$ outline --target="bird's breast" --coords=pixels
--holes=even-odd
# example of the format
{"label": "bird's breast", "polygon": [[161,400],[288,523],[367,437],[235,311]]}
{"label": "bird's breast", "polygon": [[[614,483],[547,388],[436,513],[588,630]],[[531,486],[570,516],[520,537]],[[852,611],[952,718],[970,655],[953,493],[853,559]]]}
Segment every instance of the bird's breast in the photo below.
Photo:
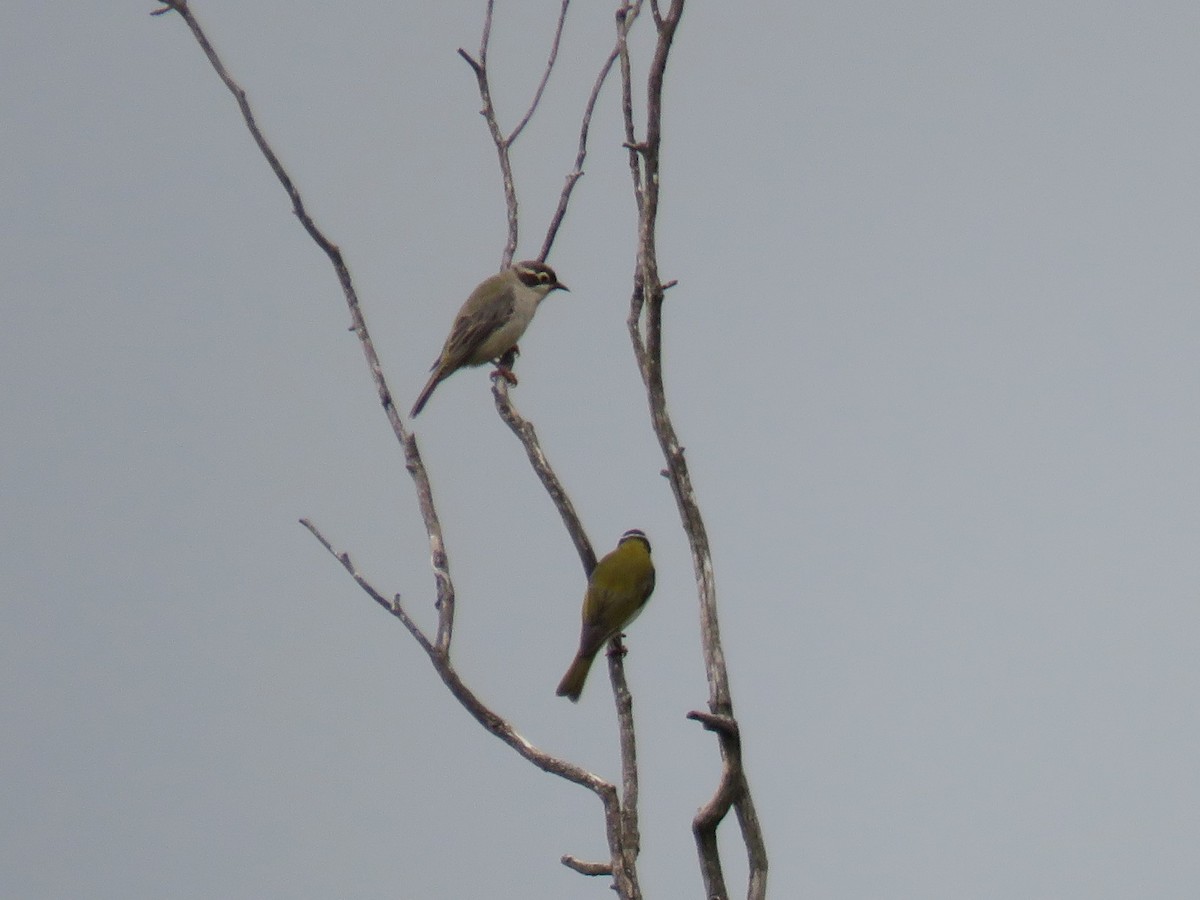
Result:
{"label": "bird's breast", "polygon": [[474,355],[473,360],[477,366],[500,357],[518,342],[531,322],[538,305],[538,298],[531,292],[517,291],[512,313],[505,322],[483,341]]}

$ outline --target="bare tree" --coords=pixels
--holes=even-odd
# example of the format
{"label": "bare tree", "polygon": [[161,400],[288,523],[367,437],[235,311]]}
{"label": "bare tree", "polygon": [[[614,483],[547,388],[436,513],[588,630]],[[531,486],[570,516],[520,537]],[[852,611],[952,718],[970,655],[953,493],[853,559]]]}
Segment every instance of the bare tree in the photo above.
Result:
{"label": "bare tree", "polygon": [[[624,135],[637,211],[637,257],[627,323],[637,366],[646,391],[651,424],[664,456],[665,468],[691,552],[698,595],[703,654],[709,688],[708,709],[687,714],[716,735],[723,764],[721,778],[712,795],[695,816],[693,827],[706,897],[721,900],[728,897],[716,835],[718,826],[733,809],[750,864],[746,895],[753,900],[765,897],[767,862],[764,840],[749,788],[719,632],[715,581],[707,533],[665,397],[661,356],[664,301],[675,281],[662,281],[657,260],[657,215],[659,210],[663,82],[685,0],[672,0],[665,11],[657,0],[647,0],[655,34],[643,111],[635,110],[629,33],[643,13],[644,0],[633,0],[616,6],[614,44],[598,73],[581,116],[577,154],[546,232],[539,259],[547,259],[586,161],[591,119],[602,89],[614,66],[619,63]],[[398,594],[382,593],[359,572],[348,553],[338,550],[313,522],[301,521],[372,599],[399,620],[421,648],[452,695],[487,730],[536,767],[593,792],[601,803],[610,859],[590,862],[565,854],[561,863],[582,874],[609,877],[622,900],[641,898],[636,866],[640,845],[638,818],[638,772],[631,696],[625,680],[619,636],[610,643],[608,666],[617,709],[622,774],[620,787],[573,763],[548,754],[521,735],[509,722],[486,706],[457,673],[450,656],[454,631],[455,591],[430,482],[416,439],[399,414],[362,313],[350,273],[340,250],[311,219],[300,193],[256,123],[246,93],[230,75],[185,0],[168,0],[151,14],[178,13],[237,102],[247,128],[291,200],[296,217],[334,267],[384,412],[403,451],[428,537],[435,582],[436,631],[427,635],[408,614]],[[487,0],[480,46],[475,54],[458,50],[476,78],[485,121],[498,158],[507,216],[507,236],[500,264],[510,265],[517,245],[519,223],[517,193],[510,156],[512,148],[535,113],[554,67],[570,0],[562,0],[543,75],[523,115],[506,134],[492,104],[488,57],[495,0]],[[534,426],[513,407],[505,378],[492,379],[496,411],[519,440],[576,547],[585,575],[597,565],[593,547],[566,491],[540,446]]]}

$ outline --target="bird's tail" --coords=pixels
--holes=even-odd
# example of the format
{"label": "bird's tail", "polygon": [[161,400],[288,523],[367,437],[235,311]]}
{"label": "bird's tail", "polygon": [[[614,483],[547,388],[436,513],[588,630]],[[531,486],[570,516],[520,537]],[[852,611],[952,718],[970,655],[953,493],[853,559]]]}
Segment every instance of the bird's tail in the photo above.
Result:
{"label": "bird's tail", "polygon": [[423,409],[435,388],[445,376],[440,366],[435,366],[434,370],[415,403],[410,413],[410,417],[415,418]]}
{"label": "bird's tail", "polygon": [[565,696],[573,702],[578,702],[596,653],[586,654],[580,652],[576,656],[557,688],[556,692],[557,696]]}

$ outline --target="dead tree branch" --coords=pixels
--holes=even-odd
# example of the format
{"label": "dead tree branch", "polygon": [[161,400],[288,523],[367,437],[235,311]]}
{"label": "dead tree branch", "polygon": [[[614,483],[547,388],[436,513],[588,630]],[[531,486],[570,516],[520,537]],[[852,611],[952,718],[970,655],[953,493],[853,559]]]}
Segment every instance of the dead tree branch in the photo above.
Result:
{"label": "dead tree branch", "polygon": [[673,0],[665,15],[656,0],[651,0],[651,9],[658,35],[647,83],[645,137],[638,141],[633,113],[632,80],[626,36],[629,31],[618,23],[626,143],[639,221],[638,254],[628,324],[636,361],[646,389],[652,425],[666,462],[666,471],[690,546],[700,608],[702,647],[709,686],[709,713],[691,714],[717,733],[723,762],[722,779],[713,797],[697,815],[693,825],[707,898],[728,900],[715,831],[731,807],[736,810],[749,861],[748,896],[751,900],[765,898],[767,865],[765,844],[746,778],[719,631],[715,583],[710,546],[684,454],[667,408],[662,368],[662,316],[666,287],[659,274],[656,233],[660,193],[660,156],[662,137],[662,93],[666,66],[685,0]]}
{"label": "dead tree branch", "polygon": [[[382,405],[398,441],[404,446],[406,467],[415,482],[421,514],[428,534],[434,571],[438,625],[432,641],[406,612],[397,593],[388,599],[361,575],[346,552],[339,552],[310,520],[300,521],[374,601],[398,619],[421,647],[452,696],[486,729],[536,767],[592,791],[602,802],[611,864],[586,864],[565,856],[564,865],[594,874],[611,874],[617,894],[624,900],[641,900],[635,871],[636,849],[630,854],[630,817],[615,786],[578,766],[543,752],[517,732],[509,722],[486,706],[462,681],[451,663],[455,595],[439,519],[432,497],[432,490],[414,434],[408,432],[396,409],[364,317],[350,273],[339,248],[326,237],[307,213],[302,197],[257,124],[245,92],[230,75],[185,0],[164,0],[164,7],[151,13],[156,16],[172,10],[182,17],[214,69],[234,97],[250,133],[291,200],[297,218],[334,267]],[[477,74],[486,117],[500,156],[509,216],[509,238],[503,263],[509,264],[516,245],[516,200],[507,148],[534,112],[553,65],[568,3],[564,0],[554,44],[543,80],[526,116],[506,141],[499,132],[485,71],[494,0],[489,0],[478,62],[463,50],[459,51]],[[544,459],[532,428],[513,411],[512,427],[525,444],[531,460],[559,509],[580,553],[586,573],[595,566],[594,553],[562,487]],[[613,684],[620,672],[617,660]],[[628,789],[628,773],[623,784]]]}
{"label": "dead tree branch", "polygon": [[570,0],[563,0],[557,22],[547,63],[530,105],[524,115],[505,140],[506,145],[511,146],[532,117],[541,99],[557,57],[561,37]]}
{"label": "dead tree branch", "polygon": [[617,710],[619,738],[622,767],[622,811],[621,815],[622,841],[621,850],[627,872],[636,872],[636,863],[640,850],[639,805],[639,776],[637,764],[636,737],[633,721],[633,700],[625,679],[623,660],[626,651],[618,635],[611,643],[607,654],[610,678]]}
{"label": "dead tree branch", "polygon": [[[582,863],[571,855],[563,856],[564,865],[587,874],[612,873],[619,896],[641,897],[635,866],[640,847],[638,819],[638,778],[632,700],[623,671],[623,649],[616,641],[608,657],[617,713],[622,769],[621,835],[620,848],[609,865]],[[533,469],[558,510],[567,531],[573,541],[587,577],[595,567],[596,555],[569,497],[542,450],[533,424],[519,414],[509,399],[509,385],[505,379],[493,379],[493,393],[498,414],[522,444]],[[484,104],[483,112],[500,158],[509,220],[509,245],[505,261],[510,261],[515,248],[517,213],[515,193],[511,193],[511,163],[509,152],[511,142],[532,116],[554,63],[568,3],[562,5],[551,55],[537,94],[525,117],[507,140],[498,137],[501,133],[491,101],[486,66],[486,51],[491,25],[492,5],[489,1],[478,63],[459,50],[476,74]],[[573,170],[568,174],[538,259],[545,261],[564,217],[575,183],[582,177],[591,120],[600,92],[618,54],[619,41],[600,68],[582,115],[577,154]],[[632,24],[643,2],[638,0],[630,7],[623,5],[617,18]]]}
{"label": "dead tree branch", "polygon": [[395,405],[378,355],[368,329],[349,270],[339,247],[327,238],[308,213],[301,194],[260,129],[244,91],[227,70],[185,0],[165,0],[167,6],[154,12],[160,14],[170,9],[180,14],[215,71],[235,99],[250,134],[290,199],[295,214],[307,233],[330,260],[344,295],[351,318],[352,328],[358,337],[381,404],[394,434],[404,449],[407,467],[416,484],[420,508],[427,530],[434,573],[439,620],[436,641],[438,647],[448,652],[453,630],[455,596],[440,524],[433,503],[429,479],[420,457],[415,436],[408,432]]}
{"label": "dead tree branch", "polygon": [[584,571],[585,577],[589,577],[596,564],[595,552],[570,498],[560,480],[550,465],[542,449],[533,424],[519,414],[508,395],[508,380],[496,377],[493,381],[493,394],[497,410],[501,418],[523,445],[531,465],[562,518],[564,526],[574,543]]}
{"label": "dead tree branch", "polygon": [[300,521],[342,565],[355,581],[369,596],[401,622],[427,654],[434,669],[455,698],[483,727],[539,769],[585,788],[596,794],[603,804],[612,848],[615,856],[618,850],[614,844],[621,832],[620,802],[616,789],[612,784],[581,767],[542,751],[517,732],[508,721],[491,710],[463,682],[452,665],[449,653],[431,642],[405,610],[398,594],[389,599],[374,587],[355,567],[348,553],[337,551],[317,527],[307,519]]}
{"label": "dead tree branch", "polygon": [[[556,210],[551,219],[538,259],[543,261],[547,259],[564,217],[575,185],[584,173],[583,167],[587,154],[587,145],[592,116],[602,88],[608,77],[615,61],[620,54],[622,37],[617,42],[602,65],[587,100],[582,118],[576,158],[572,169],[566,177]],[[641,10],[643,0],[636,0],[630,4],[622,4],[616,14],[619,22],[623,22],[626,29],[631,26]]]}
{"label": "dead tree branch", "polygon": [[[460,47],[458,53],[468,64],[475,75],[482,104],[480,113],[485,119],[499,162],[506,208],[507,238],[501,261],[501,269],[511,265],[518,244],[519,226],[518,205],[510,149],[533,116],[541,100],[557,58],[561,37],[570,0],[562,1],[546,66],[529,105],[518,123],[506,137],[501,129],[492,99],[488,69],[488,52],[494,12],[494,0],[487,0],[483,30],[477,60]],[[539,259],[544,261],[546,257],[544,253]]]}
{"label": "dead tree branch", "polygon": [[483,31],[477,60],[462,48],[458,48],[458,54],[468,63],[475,75],[482,104],[480,113],[484,118],[496,150],[501,173],[507,220],[507,238],[501,261],[501,270],[511,265],[518,241],[518,207],[508,142],[505,138],[499,124],[491,97],[490,82],[487,67],[490,38],[494,9],[494,0],[487,0]]}

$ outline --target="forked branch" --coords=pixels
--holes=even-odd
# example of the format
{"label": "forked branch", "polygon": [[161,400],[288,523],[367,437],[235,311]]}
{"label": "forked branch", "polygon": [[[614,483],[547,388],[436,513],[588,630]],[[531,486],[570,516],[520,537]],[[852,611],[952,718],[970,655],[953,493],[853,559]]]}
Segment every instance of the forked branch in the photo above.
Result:
{"label": "forked branch", "polygon": [[[576,158],[572,170],[567,174],[557,207],[551,219],[538,259],[543,261],[547,259],[565,215],[575,185],[584,173],[583,166],[587,156],[587,147],[592,116],[602,88],[620,54],[623,38],[620,36],[602,65],[587,100],[582,117]],[[636,19],[642,7],[642,0],[636,0],[629,4],[622,3],[616,13],[617,18],[627,30]]]}
{"label": "forked branch", "polygon": [[494,11],[494,0],[487,0],[483,31],[476,59],[461,47],[457,52],[470,66],[475,76],[482,104],[480,113],[484,118],[497,154],[505,200],[507,227],[507,238],[501,261],[501,269],[511,265],[518,243],[519,227],[518,204],[510,152],[511,147],[534,115],[542,97],[556,61],[561,37],[570,0],[562,1],[547,62],[532,99],[523,116],[506,137],[499,123],[491,95],[490,78],[488,70],[488,54]]}
{"label": "forked branch", "polygon": [[[185,0],[163,0],[164,6],[152,15],[173,11],[182,17],[219,77],[234,96],[247,128],[292,202],[293,209],[305,230],[331,261],[340,284],[380,400],[397,439],[404,448],[406,467],[415,482],[421,514],[428,534],[434,571],[438,627],[432,641],[409,615],[396,594],[388,598],[359,573],[348,553],[338,551],[310,520],[302,523],[374,601],[398,619],[422,648],[449,691],[482,726],[538,768],[592,791],[602,802],[611,859],[609,864],[585,864],[566,856],[563,862],[580,871],[611,874],[617,894],[625,900],[641,900],[634,867],[636,851],[629,853],[630,817],[615,786],[581,767],[541,751],[480,700],[459,677],[451,662],[455,596],[441,529],[428,476],[414,435],[407,430],[397,411],[363,315],[349,270],[338,246],[328,239],[308,214],[299,191],[258,126],[244,90],[231,77]],[[489,0],[479,61],[460,51],[476,72],[490,126],[500,152],[510,219],[509,240],[504,263],[510,262],[516,243],[516,201],[506,150],[534,112],[554,62],[568,2],[564,0],[550,60],[529,111],[507,140],[499,135],[486,76],[487,46],[490,33],[493,2]],[[525,444],[535,468],[558,508],[579,550],[584,569],[589,573],[595,562],[594,554],[565,493],[538,447],[535,433],[513,412],[513,428]],[[624,685],[617,660],[614,677]]]}

